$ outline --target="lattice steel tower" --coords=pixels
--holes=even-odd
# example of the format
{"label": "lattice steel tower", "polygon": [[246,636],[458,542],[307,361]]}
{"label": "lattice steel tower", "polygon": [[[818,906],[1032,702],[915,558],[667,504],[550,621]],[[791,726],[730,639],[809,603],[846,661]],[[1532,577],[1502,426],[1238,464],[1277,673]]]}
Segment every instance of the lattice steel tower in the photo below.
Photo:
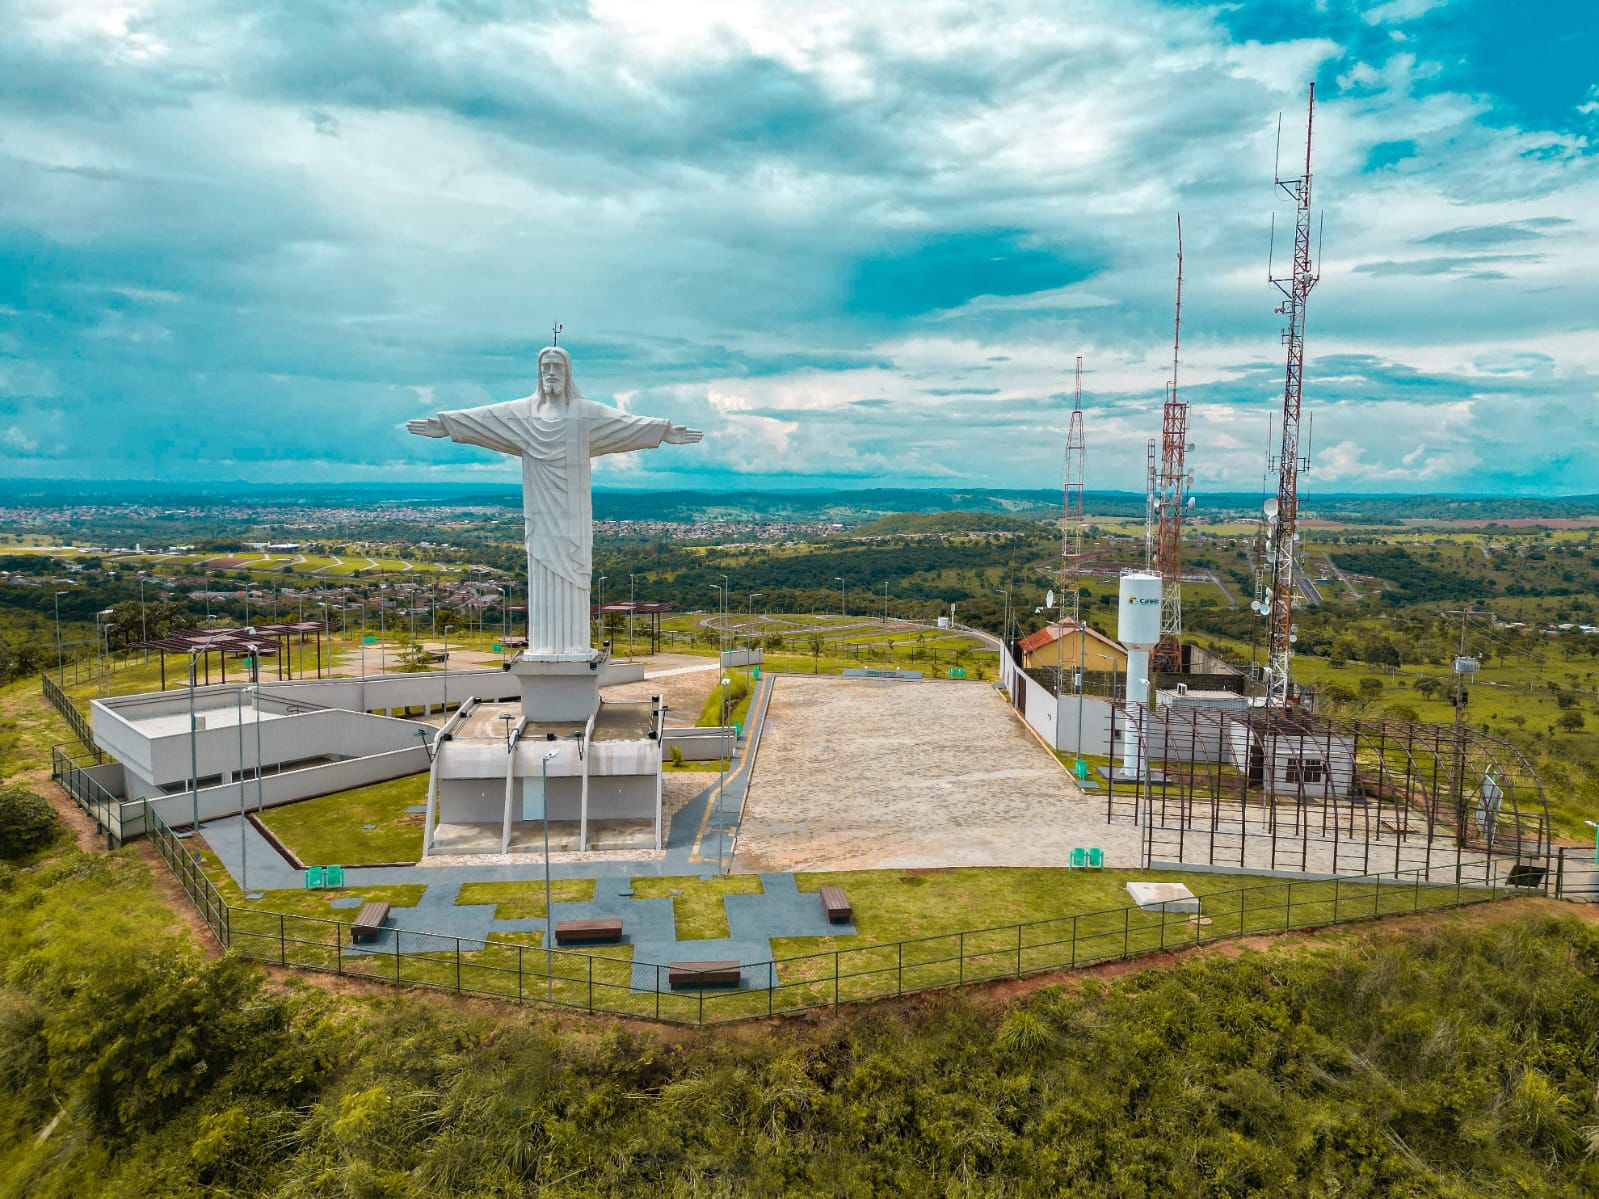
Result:
{"label": "lattice steel tower", "polygon": [[1182,632],[1181,588],[1182,560],[1182,526],[1188,483],[1186,468],[1188,405],[1179,399],[1178,370],[1180,347],[1183,255],[1180,214],[1177,219],[1177,257],[1173,363],[1164,406],[1161,463],[1155,500],[1158,529],[1155,566],[1163,581],[1160,639],[1150,658],[1152,671],[1180,672],[1182,668],[1181,636]]}
{"label": "lattice steel tower", "polygon": [[1313,266],[1310,247],[1312,187],[1311,148],[1314,107],[1314,82],[1309,87],[1304,167],[1301,177],[1286,180],[1277,175],[1275,185],[1296,202],[1292,274],[1287,277],[1274,276],[1269,266],[1268,277],[1284,297],[1275,312],[1288,318],[1281,338],[1287,350],[1280,444],[1277,458],[1278,486],[1275,500],[1266,502],[1272,526],[1268,541],[1272,575],[1269,621],[1270,635],[1266,668],[1266,699],[1269,706],[1287,706],[1293,635],[1293,601],[1299,472],[1308,468],[1308,459],[1302,459],[1299,444],[1301,414],[1306,302],[1319,277]]}

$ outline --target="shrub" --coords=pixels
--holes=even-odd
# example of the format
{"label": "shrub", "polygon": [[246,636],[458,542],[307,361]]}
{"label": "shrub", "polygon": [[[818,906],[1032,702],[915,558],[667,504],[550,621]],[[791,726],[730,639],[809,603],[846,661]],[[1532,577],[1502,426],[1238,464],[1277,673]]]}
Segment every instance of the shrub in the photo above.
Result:
{"label": "shrub", "polygon": [[58,827],[54,812],[44,799],[20,786],[0,786],[0,859],[15,860],[28,856],[50,844],[56,838]]}

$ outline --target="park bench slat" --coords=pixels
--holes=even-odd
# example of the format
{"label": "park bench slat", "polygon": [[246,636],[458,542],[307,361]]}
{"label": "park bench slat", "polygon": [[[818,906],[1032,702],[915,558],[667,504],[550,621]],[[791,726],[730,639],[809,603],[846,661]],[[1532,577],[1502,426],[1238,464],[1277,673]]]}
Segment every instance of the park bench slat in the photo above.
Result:
{"label": "park bench slat", "polygon": [[668,974],[669,985],[674,988],[684,986],[710,987],[715,986],[738,986],[741,978],[741,966],[737,960],[712,960],[708,961],[683,961],[670,963]]}
{"label": "park bench slat", "polygon": [[837,886],[823,886],[820,890],[820,898],[830,923],[850,922],[853,916],[852,908],[843,889]]}
{"label": "park bench slat", "polygon": [[623,922],[621,917],[560,920],[555,925],[555,944],[596,943],[620,942],[623,930]]}
{"label": "park bench slat", "polygon": [[391,904],[375,900],[362,906],[351,926],[351,937],[352,943],[375,939],[378,932],[389,917]]}

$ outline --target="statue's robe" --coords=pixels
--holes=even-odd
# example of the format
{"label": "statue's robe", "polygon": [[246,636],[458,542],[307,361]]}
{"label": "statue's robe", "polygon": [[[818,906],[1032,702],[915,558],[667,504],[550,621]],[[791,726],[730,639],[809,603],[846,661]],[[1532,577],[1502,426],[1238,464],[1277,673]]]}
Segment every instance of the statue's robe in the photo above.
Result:
{"label": "statue's robe", "polygon": [[658,447],[671,426],[667,419],[634,416],[586,399],[576,400],[571,409],[540,417],[537,396],[469,409],[439,413],[437,417],[453,440],[522,458],[525,540],[528,558],[529,652],[533,654],[590,654],[590,585],[592,565],[591,457]]}

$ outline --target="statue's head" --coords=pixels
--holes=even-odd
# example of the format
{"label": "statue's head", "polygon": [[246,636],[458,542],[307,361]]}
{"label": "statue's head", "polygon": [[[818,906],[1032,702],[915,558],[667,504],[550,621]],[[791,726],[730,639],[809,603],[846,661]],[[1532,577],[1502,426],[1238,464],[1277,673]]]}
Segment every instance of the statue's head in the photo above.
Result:
{"label": "statue's head", "polygon": [[581,396],[574,381],[570,357],[566,350],[557,346],[550,346],[542,350],[538,357],[538,392],[541,397],[567,403]]}

